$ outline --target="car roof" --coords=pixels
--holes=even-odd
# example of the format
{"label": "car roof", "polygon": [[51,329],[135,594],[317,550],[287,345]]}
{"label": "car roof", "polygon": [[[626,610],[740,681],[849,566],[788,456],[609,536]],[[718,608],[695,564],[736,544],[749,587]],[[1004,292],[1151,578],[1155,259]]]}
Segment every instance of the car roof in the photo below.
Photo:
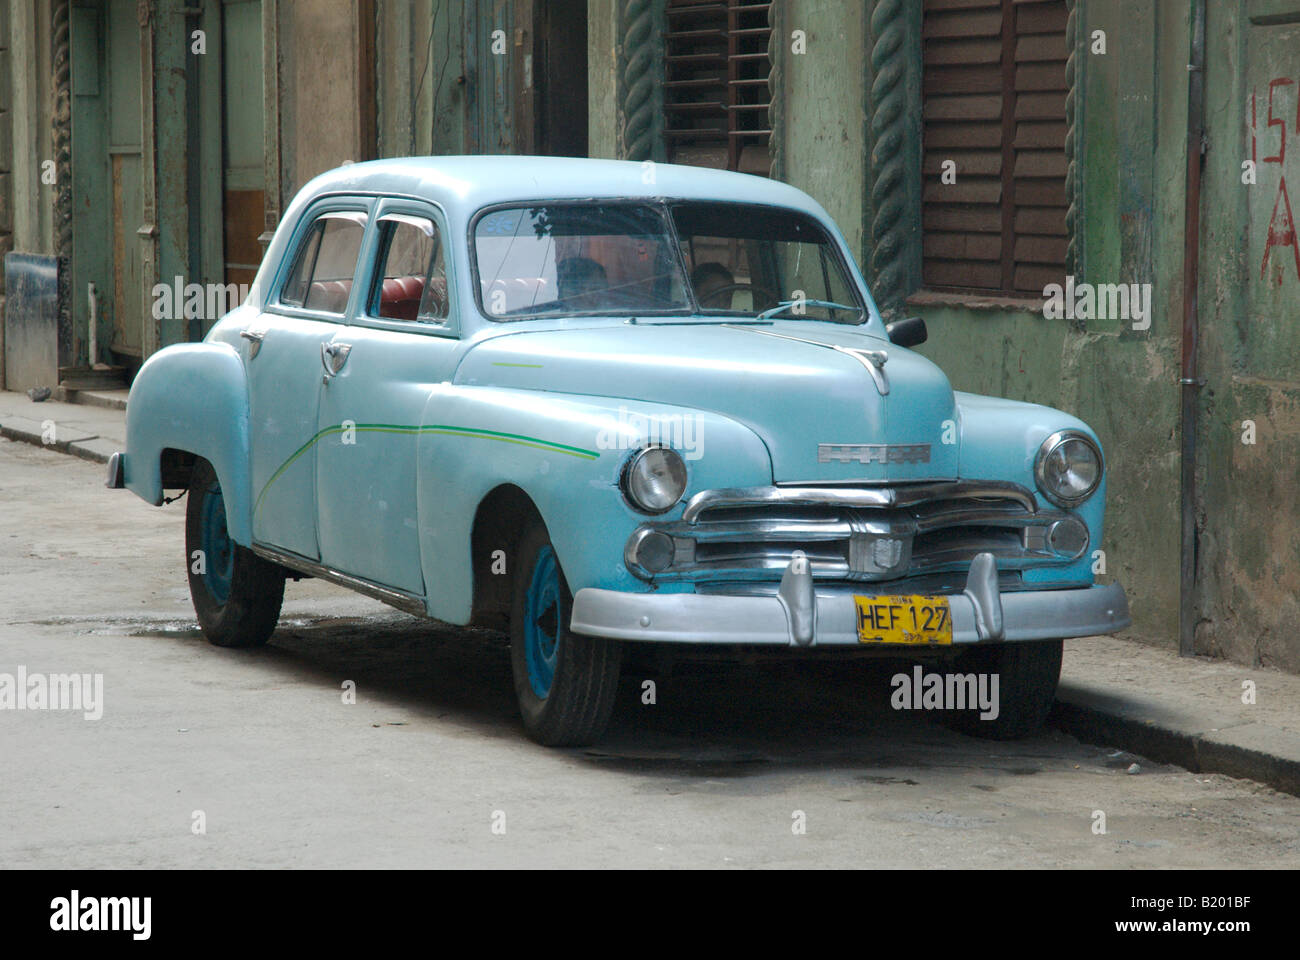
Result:
{"label": "car roof", "polygon": [[717,169],[669,164],[582,158],[523,156],[504,156],[438,156],[385,159],[345,165],[318,176],[303,189],[301,199],[309,200],[326,194],[369,193],[423,197],[438,202],[452,218],[464,221],[483,206],[514,201],[553,199],[660,197],[760,203],[794,208],[829,220],[823,208],[805,192],[776,180]]}

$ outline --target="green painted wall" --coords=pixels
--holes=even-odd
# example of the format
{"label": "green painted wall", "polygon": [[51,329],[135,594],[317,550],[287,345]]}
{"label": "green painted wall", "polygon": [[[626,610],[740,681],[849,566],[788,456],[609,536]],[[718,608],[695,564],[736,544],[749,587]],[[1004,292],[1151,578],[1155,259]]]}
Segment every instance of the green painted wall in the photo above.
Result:
{"label": "green painted wall", "polygon": [[[1198,651],[1300,671],[1300,441],[1300,267],[1293,247],[1267,244],[1274,209],[1284,211],[1283,181],[1294,212],[1300,189],[1300,4],[1297,0],[1248,0],[1238,4],[1208,4],[1207,139],[1201,270],[1201,375],[1207,379],[1201,437],[1202,530],[1200,545],[1201,600],[1197,633]],[[1255,184],[1243,183],[1242,162],[1257,160]],[[1243,443],[1245,420],[1254,423],[1255,444]]]}

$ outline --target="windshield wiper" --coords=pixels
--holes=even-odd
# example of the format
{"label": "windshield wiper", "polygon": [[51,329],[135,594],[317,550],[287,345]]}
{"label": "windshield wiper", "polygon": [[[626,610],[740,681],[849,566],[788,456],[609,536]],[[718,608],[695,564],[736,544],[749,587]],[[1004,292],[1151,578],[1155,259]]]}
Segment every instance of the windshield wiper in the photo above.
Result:
{"label": "windshield wiper", "polygon": [[758,314],[756,319],[769,319],[796,305],[855,311],[861,316],[863,310],[857,306],[846,305],[830,301],[815,299],[794,300],[782,301],[777,305]]}

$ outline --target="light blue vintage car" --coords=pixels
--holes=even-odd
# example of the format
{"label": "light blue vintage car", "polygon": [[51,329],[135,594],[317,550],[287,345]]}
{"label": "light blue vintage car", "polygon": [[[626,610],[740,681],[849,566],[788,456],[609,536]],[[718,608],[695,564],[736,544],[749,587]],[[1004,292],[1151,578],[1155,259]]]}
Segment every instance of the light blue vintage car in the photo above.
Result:
{"label": "light blue vintage car", "polygon": [[1079,419],[1046,407],[955,392],[936,365],[909,349],[926,339],[921,319],[885,325],[841,234],[821,206],[797,188],[766,179],[691,167],[563,158],[438,157],[349,164],[316,178],[298,194],[275,234],[247,301],[222,319],[202,342],[163,349],[142,366],[129,397],[127,450],[110,459],[108,483],[160,505],[166,489],[188,489],[186,544],[192,601],[204,634],[223,647],[264,644],[277,625],[286,575],[326,578],[420,616],[509,629],[516,689],[526,731],[542,744],[575,745],[598,739],[610,716],[627,641],[740,647],[857,649],[952,661],[954,670],[999,674],[1001,707],[995,721],[959,714],[958,725],[994,737],[1021,736],[1041,723],[1054,698],[1064,638],[1112,632],[1130,624],[1123,588],[1093,583],[1093,553],[1101,544],[1105,490],[1102,454],[1094,433]]}

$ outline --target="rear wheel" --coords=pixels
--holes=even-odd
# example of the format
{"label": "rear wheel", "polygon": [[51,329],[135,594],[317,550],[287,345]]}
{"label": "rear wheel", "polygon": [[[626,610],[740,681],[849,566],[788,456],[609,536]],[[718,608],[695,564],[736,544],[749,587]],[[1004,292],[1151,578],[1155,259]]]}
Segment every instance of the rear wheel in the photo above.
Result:
{"label": "rear wheel", "polygon": [[532,739],[547,746],[582,746],[598,740],[607,725],[615,702],[622,655],[622,645],[615,641],[578,635],[568,631],[573,600],[544,525],[538,521],[525,532],[518,545],[510,620],[511,652],[515,689],[525,729]]}
{"label": "rear wheel", "polygon": [[205,459],[196,461],[189,488],[186,515],[186,561],[190,592],[201,630],[211,643],[225,647],[250,647],[265,644],[276,627],[283,599],[285,576],[282,568],[263,559],[229,538],[224,498],[213,468]]}
{"label": "rear wheel", "polygon": [[966,710],[949,714],[949,725],[971,736],[997,740],[1019,739],[1035,732],[1042,726],[1054,701],[1062,662],[1063,640],[1056,640],[978,645],[960,654],[952,664],[954,672],[993,675],[998,677],[998,715],[992,719],[981,719],[979,710]]}

